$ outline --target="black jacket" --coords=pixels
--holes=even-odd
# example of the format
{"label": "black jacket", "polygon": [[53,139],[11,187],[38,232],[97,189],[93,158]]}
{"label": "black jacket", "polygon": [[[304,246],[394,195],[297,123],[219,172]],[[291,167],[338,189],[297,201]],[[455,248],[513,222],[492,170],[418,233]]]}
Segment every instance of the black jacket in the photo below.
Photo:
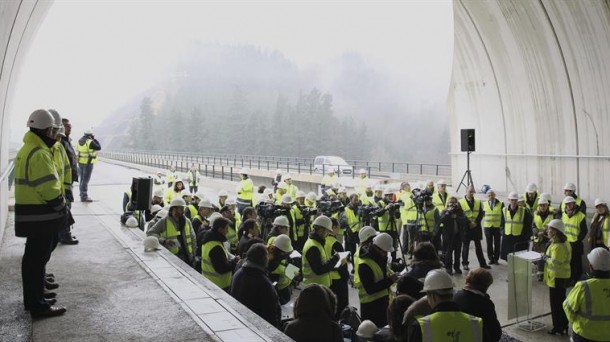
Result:
{"label": "black jacket", "polygon": [[[333,271],[334,267],[339,260],[339,256],[337,255],[329,256],[329,259],[326,263],[322,263],[321,255],[317,248],[310,248],[307,252],[305,256],[309,262],[310,266],[312,270],[315,274],[319,275]],[[309,236],[310,239],[313,239],[318,242],[323,246],[326,244],[323,238],[313,232]]]}
{"label": "black jacket", "polygon": [[277,293],[270,280],[265,269],[246,260],[240,269],[234,275],[232,281],[230,294],[236,299],[255,313],[275,327],[279,327],[281,315],[281,309]]}
{"label": "black jacket", "polygon": [[[361,283],[368,294],[371,294],[385,289],[389,289],[393,283],[390,278],[386,277],[376,283],[374,274],[371,268],[365,264],[360,264],[358,272]],[[363,246],[360,251],[360,259],[371,259],[380,266],[381,270],[384,275],[387,273],[387,258],[379,255],[371,251],[372,245],[367,246]]]}
{"label": "black jacket", "polygon": [[446,209],[441,212],[440,221],[443,227],[441,231],[444,240],[450,241],[450,239],[456,238],[463,239],[465,235],[465,230],[468,229],[469,222],[465,215],[461,211],[457,210],[461,213],[454,213]]}
{"label": "black jacket", "polygon": [[495,306],[488,294],[481,294],[464,289],[455,293],[454,300],[458,305],[462,312],[481,318],[483,321],[483,342],[495,342],[500,340],[502,334],[502,330],[496,314]]}
{"label": "black jacket", "polygon": [[78,161],[76,153],[72,145],[71,140],[69,137],[62,137],[61,142],[65,149],[70,163],[71,170],[72,176],[72,180],[73,182],[78,181]]}
{"label": "black jacket", "polygon": [[[238,259],[227,260],[226,254],[220,246],[218,246],[213,248],[210,252],[210,260],[216,272],[221,273],[232,272],[234,269]],[[226,237],[214,230],[207,231],[203,237],[202,245],[210,241],[218,241],[222,243],[227,241]]]}

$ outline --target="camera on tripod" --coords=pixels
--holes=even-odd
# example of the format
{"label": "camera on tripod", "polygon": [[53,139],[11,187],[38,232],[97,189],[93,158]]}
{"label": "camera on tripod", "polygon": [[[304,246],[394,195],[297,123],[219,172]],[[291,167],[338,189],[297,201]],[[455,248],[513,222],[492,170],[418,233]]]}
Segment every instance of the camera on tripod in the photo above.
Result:
{"label": "camera on tripod", "polygon": [[412,199],[415,204],[415,205],[418,210],[422,210],[426,201],[432,199],[432,193],[430,190],[426,189],[422,190],[418,188],[417,188],[412,191]]}
{"label": "camera on tripod", "polygon": [[290,214],[290,209],[280,205],[276,205],[272,203],[266,202],[260,202],[256,207],[257,212],[258,216],[264,219],[273,219],[278,216],[286,215],[286,216]]}
{"label": "camera on tripod", "polygon": [[343,211],[345,207],[342,202],[338,200],[328,201],[323,201],[321,200],[317,202],[317,207],[319,211],[320,212],[325,215],[330,217],[331,215],[335,213],[341,212]]}

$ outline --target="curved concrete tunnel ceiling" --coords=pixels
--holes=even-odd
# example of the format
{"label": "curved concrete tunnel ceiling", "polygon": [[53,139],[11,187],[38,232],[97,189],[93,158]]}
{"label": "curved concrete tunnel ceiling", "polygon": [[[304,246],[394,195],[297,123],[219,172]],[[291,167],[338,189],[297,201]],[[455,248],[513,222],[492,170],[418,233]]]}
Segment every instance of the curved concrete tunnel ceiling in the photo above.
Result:
{"label": "curved concrete tunnel ceiling", "polygon": [[460,152],[460,129],[472,128],[476,130],[476,152],[471,154],[471,168],[476,187],[487,184],[498,190],[523,192],[528,182],[537,182],[541,191],[560,195],[565,182],[575,182],[579,194],[586,198],[605,197],[610,193],[610,135],[606,134],[610,126],[610,23],[610,2],[606,0],[556,1],[504,0],[500,1],[454,0],[455,39],[453,73],[448,102],[451,115],[453,184],[458,184],[466,167],[466,155]]}

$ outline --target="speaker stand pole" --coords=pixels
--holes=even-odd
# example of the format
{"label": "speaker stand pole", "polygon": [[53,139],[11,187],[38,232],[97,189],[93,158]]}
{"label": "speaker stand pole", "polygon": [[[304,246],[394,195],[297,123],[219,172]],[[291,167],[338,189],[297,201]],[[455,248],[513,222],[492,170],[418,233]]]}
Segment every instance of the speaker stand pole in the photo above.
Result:
{"label": "speaker stand pole", "polygon": [[[471,151],[467,151],[467,169],[464,174],[457,189],[456,190],[457,193],[463,184],[466,188],[472,186],[474,187],[474,181],[473,183],[470,167],[470,157]],[[466,180],[466,183],[463,182]]]}

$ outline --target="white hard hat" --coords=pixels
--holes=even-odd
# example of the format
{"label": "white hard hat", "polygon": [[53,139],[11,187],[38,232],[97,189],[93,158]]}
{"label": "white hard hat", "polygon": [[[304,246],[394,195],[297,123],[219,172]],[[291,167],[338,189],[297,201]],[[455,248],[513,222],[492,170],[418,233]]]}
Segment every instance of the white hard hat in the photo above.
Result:
{"label": "white hard hat", "polygon": [[147,236],[143,241],[145,252],[151,252],[159,249],[159,242],[157,237],[153,236]]}
{"label": "white hard hat", "polygon": [[377,235],[377,232],[373,227],[369,226],[363,226],[358,233],[358,235],[360,243],[362,243],[368,240],[372,237]]}
{"label": "white hard hat", "polygon": [[571,196],[566,196],[563,201],[564,204],[572,203],[576,203],[576,200]]}
{"label": "white hard hat", "polygon": [[284,194],[281,199],[281,202],[284,203],[288,204],[293,203],[293,201],[292,197],[288,194]]}
{"label": "white hard hat", "polygon": [[263,191],[263,195],[269,195],[273,194],[273,190],[269,188],[267,188]]}
{"label": "white hard hat", "polygon": [[447,182],[443,179],[442,179],[436,182],[438,183],[435,184],[440,185],[447,185]]}
{"label": "white hard hat", "polygon": [[208,219],[209,225],[212,226],[215,220],[223,217],[222,214],[221,214],[217,212],[213,212]]}
{"label": "white hard hat", "polygon": [[306,197],[307,200],[311,202],[315,202],[317,199],[317,195],[313,192],[309,192]]}
{"label": "white hard hat", "polygon": [[130,216],[126,221],[126,226],[130,228],[135,228],[139,226],[139,222],[138,221],[134,216]]}
{"label": "white hard hat", "polygon": [[379,184],[377,184],[374,188],[373,190],[376,191],[382,191],[384,190],[382,186]]}
{"label": "white hard hat", "polygon": [[394,252],[393,241],[392,237],[389,234],[385,233],[380,233],[373,238],[373,244],[382,249],[383,251],[388,252]]}
{"label": "white hard hat", "polygon": [[85,135],[92,135],[93,133],[92,129],[90,127],[88,130],[87,128],[84,132]]}
{"label": "white hard hat", "polygon": [[525,194],[519,194],[518,197],[518,202],[525,202]]}
{"label": "white hard hat", "polygon": [[549,201],[543,198],[541,198],[540,200],[539,198],[538,205],[547,204],[548,206],[549,202]]}
{"label": "white hard hat", "polygon": [[287,217],[282,215],[275,218],[272,224],[274,226],[289,227],[290,225],[289,221]]}
{"label": "white hard hat", "polygon": [[156,215],[154,216],[158,218],[162,218],[166,216],[167,216],[168,212],[169,211],[165,208],[161,209],[163,210],[158,211]]}
{"label": "white hard hat", "polygon": [[239,174],[243,174],[247,175],[249,174],[249,170],[247,168],[243,168],[239,170]]}
{"label": "white hard hat", "polygon": [[377,326],[372,321],[368,320],[364,320],[359,325],[357,330],[356,335],[365,339],[373,339],[375,333],[379,330]]}
{"label": "white hard hat", "polygon": [[440,291],[444,290],[447,292],[452,292],[455,285],[450,275],[446,271],[436,269],[436,270],[429,271],[425,278],[423,288],[421,292],[436,291]]}
{"label": "white hard hat", "polygon": [[225,205],[236,205],[236,200],[233,198],[229,198],[225,201]]}
{"label": "white hard hat", "polygon": [[288,188],[288,184],[283,181],[280,181],[277,186],[278,190],[279,189],[287,190]]}
{"label": "white hard hat", "polygon": [[287,174],[283,176],[283,179],[292,179],[292,176],[289,174]]}
{"label": "white hard hat", "polygon": [[565,226],[562,220],[556,219],[552,219],[547,225],[547,227],[550,227],[555,229],[561,232],[561,233],[565,233]]}
{"label": "white hard hat", "polygon": [[532,183],[529,183],[526,188],[526,192],[531,193],[533,193],[537,191],[537,187],[536,184]]}
{"label": "white hard hat", "polygon": [[156,197],[161,197],[161,199],[164,195],[164,193],[163,189],[159,189],[155,190],[155,191],[153,195]]}
{"label": "white hard hat", "polygon": [[343,193],[341,192],[346,193],[347,193],[347,189],[345,187],[341,187],[338,189],[338,193]]}
{"label": "white hard hat", "polygon": [[198,192],[193,196],[196,198],[200,200],[206,199],[205,198],[205,194],[202,192]]}
{"label": "white hard hat", "polygon": [[597,271],[610,271],[610,252],[602,247],[597,247],[592,250],[587,256],[587,260],[588,259],[593,269]]}
{"label": "white hard hat", "polygon": [[198,205],[198,208],[208,208],[213,209],[214,207],[211,202],[211,201],[207,199],[204,199],[200,201]]}
{"label": "white hard hat", "polygon": [[300,190],[298,191],[297,192],[295,198],[305,198],[306,196],[305,192]]}
{"label": "white hard hat", "polygon": [[59,129],[64,126],[63,125],[61,115],[55,110],[49,110],[49,113],[53,116],[54,120],[53,128]]}
{"label": "white hard hat", "polygon": [[181,198],[174,198],[170,203],[169,208],[181,206],[183,207],[186,206],[186,202]]}
{"label": "white hard hat", "polygon": [[494,189],[492,188],[491,188],[487,190],[486,194],[493,193],[495,194],[496,193]]}
{"label": "white hard hat", "polygon": [[150,212],[151,210],[151,214],[153,214],[153,215],[157,213],[158,212],[163,209],[163,207],[157,204],[156,204],[152,206]]}
{"label": "white hard hat", "polygon": [[550,203],[552,200],[552,198],[550,194],[548,193],[541,193],[540,195],[540,199],[545,199]]}
{"label": "white hard hat", "polygon": [[284,234],[280,234],[274,239],[273,244],[275,247],[286,253],[291,253],[293,250],[292,243],[291,245],[291,240],[288,236]]}
{"label": "white hard hat", "polygon": [[332,231],[332,222],[330,218],[324,215],[320,215],[314,220],[313,225],[315,226],[319,226],[326,229],[330,231]]}
{"label": "white hard hat", "polygon": [[519,198],[518,194],[515,192],[510,192],[508,196],[508,199],[511,200],[518,200]]}
{"label": "white hard hat", "polygon": [[363,168],[359,169],[358,173],[362,175],[362,174],[366,174],[368,172],[364,169]]}
{"label": "white hard hat", "polygon": [[59,135],[60,133],[60,135],[65,137],[66,136],[65,133],[65,127],[63,125],[59,128],[58,133]]}
{"label": "white hard hat", "polygon": [[227,190],[223,189],[221,189],[218,193],[218,197],[224,197],[228,196],[228,194]]}
{"label": "white hard hat", "polygon": [[394,193],[395,192],[391,189],[392,188],[388,186],[384,188],[383,193],[385,195],[390,195]]}
{"label": "white hard hat", "polygon": [[54,126],[54,119],[51,113],[44,109],[38,109],[31,113],[28,119],[27,125],[26,126],[31,128],[40,129],[46,129]]}
{"label": "white hard hat", "polygon": [[181,197],[187,196],[192,197],[191,193],[188,190],[184,189],[186,190],[182,190],[181,193]]}
{"label": "white hard hat", "polygon": [[596,200],[595,198],[594,206],[597,207],[599,205],[607,205],[607,202],[605,200],[597,198]]}
{"label": "white hard hat", "polygon": [[576,187],[575,184],[571,183],[566,183],[564,187],[564,190],[570,190],[574,192],[576,191]]}

